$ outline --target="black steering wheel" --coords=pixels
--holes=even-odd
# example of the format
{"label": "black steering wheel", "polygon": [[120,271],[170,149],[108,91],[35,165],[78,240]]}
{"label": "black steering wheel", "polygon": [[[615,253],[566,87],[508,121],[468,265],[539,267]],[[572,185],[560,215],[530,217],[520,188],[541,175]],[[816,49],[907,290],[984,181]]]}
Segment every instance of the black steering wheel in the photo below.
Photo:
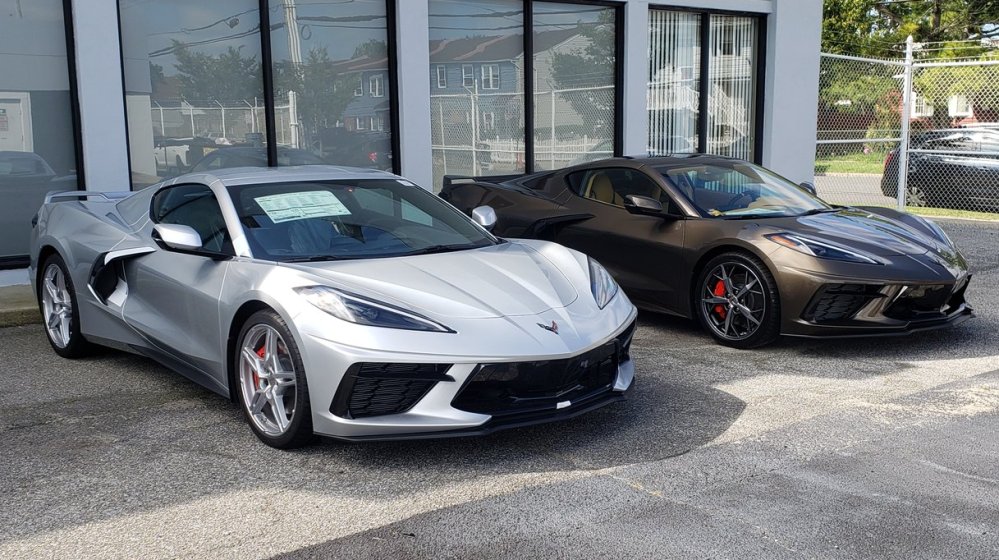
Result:
{"label": "black steering wheel", "polygon": [[748,191],[742,191],[727,201],[723,206],[725,211],[736,209],[735,204],[744,198],[748,198],[751,202],[756,200],[756,198],[753,194]]}

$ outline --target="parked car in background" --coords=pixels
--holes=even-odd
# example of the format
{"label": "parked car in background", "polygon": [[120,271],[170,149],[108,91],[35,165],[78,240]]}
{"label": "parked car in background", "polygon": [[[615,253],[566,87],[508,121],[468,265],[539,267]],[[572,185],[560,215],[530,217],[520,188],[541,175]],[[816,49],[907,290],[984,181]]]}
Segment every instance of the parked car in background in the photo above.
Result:
{"label": "parked car in background", "polygon": [[342,128],[331,128],[320,131],[317,149],[324,159],[331,164],[388,170],[392,168],[392,150],[391,137],[388,133],[378,132],[349,131]]}
{"label": "parked car in background", "polygon": [[[999,211],[999,130],[985,127],[975,128],[939,129],[914,134],[910,143],[908,161],[906,205],[916,207],[934,207],[984,211]],[[881,185],[883,195],[896,199],[898,190],[899,168],[898,149],[887,153]]]}
{"label": "parked car in background", "polygon": [[207,154],[219,147],[214,139],[198,137],[188,138],[177,138],[155,137],[153,153],[157,169],[173,174],[183,173],[195,162],[200,160]]}
{"label": "parked car in background", "polygon": [[77,180],[74,169],[62,175],[56,172],[43,157],[32,152],[12,151],[0,151],[0,194],[3,198],[4,212],[0,219],[0,226],[4,227],[5,235],[0,241],[0,255],[26,255],[31,220],[47,193],[54,190],[67,190],[77,188]]}
{"label": "parked car in background", "polygon": [[39,181],[47,182],[57,175],[51,167],[42,157],[32,152],[10,151],[0,151],[0,182],[13,182],[24,181],[35,182]]}
{"label": "parked car in background", "polygon": [[239,403],[253,432],[266,444],[283,449],[304,444],[315,433],[354,441],[470,435],[569,418],[620,400],[633,382],[634,368],[629,352],[637,311],[603,267],[583,254],[547,241],[502,241],[488,232],[496,217],[489,208],[476,209],[476,222],[424,189],[388,172],[327,166],[289,168],[240,168],[185,175],[140,191],[115,194],[70,191],[48,196],[32,229],[30,274],[44,318],[44,331],[57,355],[75,359],[96,343],[142,354]]}
{"label": "parked car in background", "polygon": [[499,215],[495,231],[502,236],[547,239],[583,252],[601,261],[639,307],[696,319],[719,344],[751,349],[772,342],[780,335],[818,337],[896,335],[956,324],[973,316],[964,296],[970,277],[965,260],[946,234],[930,220],[886,208],[835,207],[815,197],[807,186],[795,184],[763,168],[742,160],[706,155],[649,158],[615,158],[509,179],[488,178],[446,179],[440,195],[465,212],[485,204],[494,207]]}
{"label": "parked car in background", "polygon": [[[268,166],[266,147],[219,147],[210,152],[191,168],[191,172],[209,172],[220,169],[238,167],[264,167]],[[278,166],[315,165],[327,164],[322,158],[304,150],[292,148],[278,147]]]}

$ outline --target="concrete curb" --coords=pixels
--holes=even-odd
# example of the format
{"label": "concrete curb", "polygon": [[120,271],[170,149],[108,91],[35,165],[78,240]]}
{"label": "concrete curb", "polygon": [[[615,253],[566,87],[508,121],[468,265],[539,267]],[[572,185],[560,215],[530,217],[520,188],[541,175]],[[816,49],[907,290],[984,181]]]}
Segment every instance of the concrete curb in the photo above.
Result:
{"label": "concrete curb", "polygon": [[34,296],[29,285],[18,285],[12,286],[0,287],[0,328],[23,325],[41,323],[41,316]]}

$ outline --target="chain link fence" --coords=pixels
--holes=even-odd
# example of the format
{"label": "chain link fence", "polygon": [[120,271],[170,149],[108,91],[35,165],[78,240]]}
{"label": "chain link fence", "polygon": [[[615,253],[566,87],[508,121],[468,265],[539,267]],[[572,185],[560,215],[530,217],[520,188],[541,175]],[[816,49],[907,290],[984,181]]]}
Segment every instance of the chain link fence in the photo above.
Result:
{"label": "chain link fence", "polygon": [[[219,101],[154,100],[149,104],[154,146],[153,155],[157,172],[166,176],[183,172],[217,147],[232,145],[263,145],[266,119],[263,103],[257,100]],[[279,145],[296,145],[297,140],[294,135],[294,122],[291,116],[291,106],[286,104],[275,107],[277,141]]]}
{"label": "chain link fence", "polygon": [[[497,175],[521,173],[525,171],[524,97],[522,93],[484,93],[479,90],[459,94],[431,95],[431,126],[434,178],[434,185],[440,185],[444,175]],[[589,88],[556,89],[534,93],[534,153],[536,170],[553,169],[584,161],[613,156],[614,86]]]}
{"label": "chain link fence", "polygon": [[906,60],[883,60],[828,54],[822,54],[816,156],[815,182],[819,195],[830,202],[840,204],[886,206],[946,215],[960,210],[999,215],[999,59],[947,60],[917,58],[919,50],[910,46]]}

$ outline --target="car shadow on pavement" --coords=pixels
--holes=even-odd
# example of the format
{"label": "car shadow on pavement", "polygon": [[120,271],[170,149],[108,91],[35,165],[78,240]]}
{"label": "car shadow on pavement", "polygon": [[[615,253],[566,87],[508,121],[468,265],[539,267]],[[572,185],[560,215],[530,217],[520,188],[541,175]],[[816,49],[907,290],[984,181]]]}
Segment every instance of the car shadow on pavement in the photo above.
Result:
{"label": "car shadow on pavement", "polygon": [[[679,350],[698,348],[709,351],[713,346],[717,352],[731,352],[743,354],[746,360],[754,361],[754,356],[805,356],[830,359],[877,360],[889,364],[897,362],[985,357],[999,354],[999,319],[987,313],[977,313],[975,317],[957,326],[899,336],[840,338],[806,338],[783,336],[771,345],[760,349],[741,351],[720,346],[694,321],[670,315],[642,311],[639,318],[647,336],[657,336],[664,341],[669,341],[672,348]],[[995,340],[997,344],[974,344],[975,339]]]}

